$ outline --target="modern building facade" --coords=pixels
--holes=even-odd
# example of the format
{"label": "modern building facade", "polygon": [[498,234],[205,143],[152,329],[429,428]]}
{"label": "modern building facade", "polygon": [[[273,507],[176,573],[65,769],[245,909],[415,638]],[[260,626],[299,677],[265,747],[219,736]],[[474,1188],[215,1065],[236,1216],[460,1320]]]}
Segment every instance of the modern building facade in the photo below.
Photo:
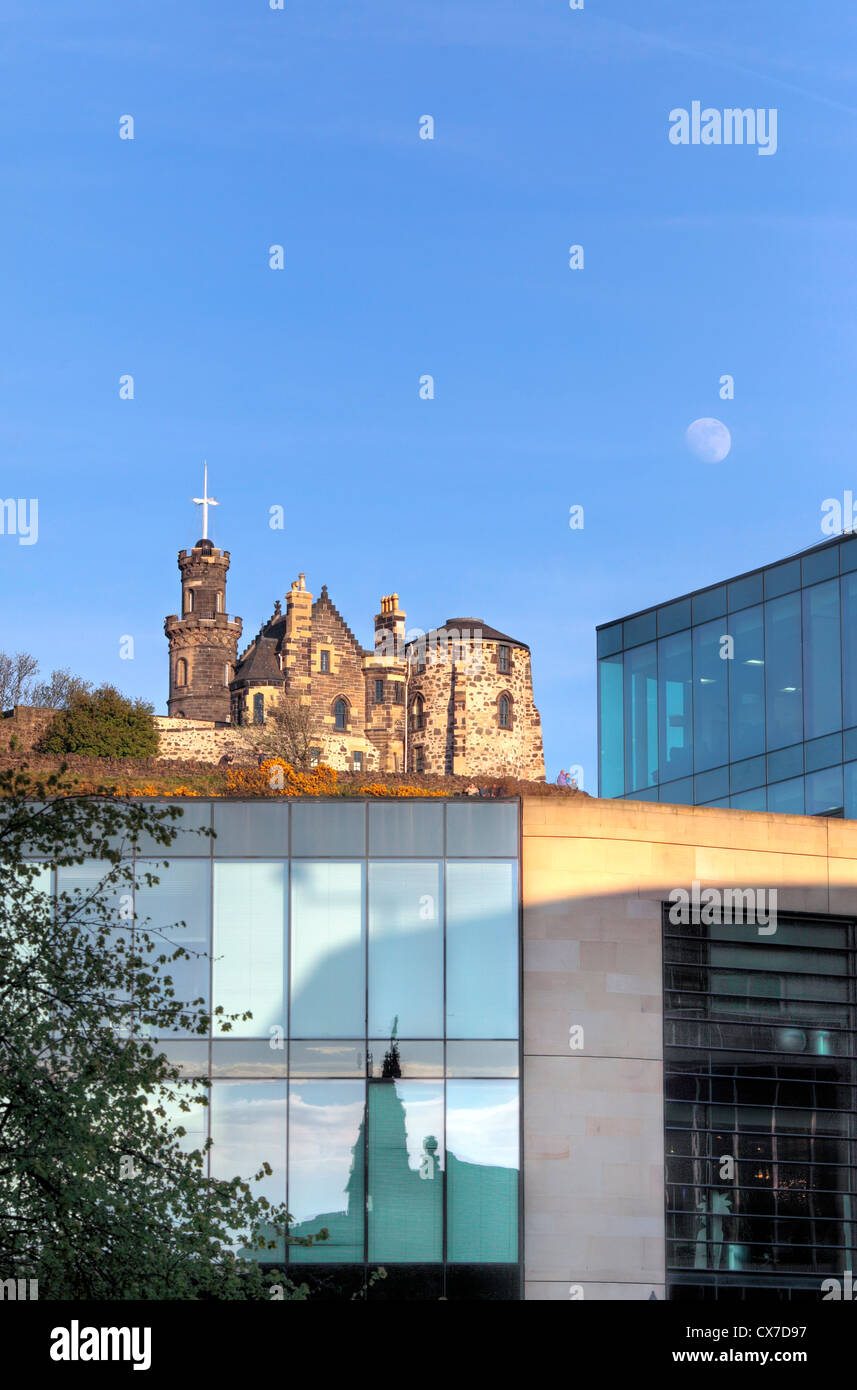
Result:
{"label": "modern building facade", "polygon": [[825,816],[857,817],[857,649],[850,637],[857,623],[857,538],[845,534],[777,564],[762,568],[598,628],[599,706],[599,790],[601,796]]}
{"label": "modern building facade", "polygon": [[[176,990],[254,1017],[207,1039],[174,1037],[163,1044],[188,1075],[211,1076],[211,1095],[185,1142],[195,1148],[212,1135],[211,1174],[247,1176],[269,1162],[268,1195],[287,1202],[302,1236],[328,1228],[330,1241],[275,1252],[277,1263],[321,1278],[330,1297],[351,1296],[382,1265],[388,1277],[368,1288],[369,1299],[821,1301],[857,1257],[857,825],[838,819],[611,800],[555,793],[516,801],[217,800],[184,802],[183,833],[157,886],[140,889],[134,909],[154,926],[189,923],[178,939],[207,955],[185,963]],[[100,864],[55,870],[59,892],[88,888]],[[154,844],[140,846],[141,871],[163,855]]]}

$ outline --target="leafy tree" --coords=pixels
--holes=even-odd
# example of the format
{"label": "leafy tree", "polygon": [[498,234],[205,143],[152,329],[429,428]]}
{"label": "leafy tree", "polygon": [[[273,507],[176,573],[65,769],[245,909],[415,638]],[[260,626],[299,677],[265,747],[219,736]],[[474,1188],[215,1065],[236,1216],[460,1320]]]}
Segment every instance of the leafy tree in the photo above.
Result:
{"label": "leafy tree", "polygon": [[[156,1040],[168,1028],[207,1035],[210,1019],[201,1000],[178,999],[170,968],[191,952],[174,944],[176,928],[165,935],[123,911],[135,882],[158,882],[151,872],[135,877],[129,847],[145,833],[166,848],[177,836],[181,808],[63,795],[63,771],[39,783],[25,770],[0,773],[0,1279],[38,1279],[40,1299],[261,1299],[273,1296],[303,1300],[308,1292],[235,1250],[276,1253],[288,1237],[289,1213],[254,1193],[253,1182],[238,1176],[226,1182],[206,1178],[204,1151],[184,1152],[185,1129],[173,1119],[207,1103],[207,1081],[182,1081]],[[79,865],[93,859],[104,862],[103,880],[94,888],[60,893],[55,904],[45,884],[46,865]]]}
{"label": "leafy tree", "polygon": [[74,753],[96,757],[132,757],[143,758],[156,755],[158,745],[158,733],[153,721],[153,706],[142,700],[124,697],[115,687],[106,684],[93,691],[77,690],[70,696],[68,706],[54,717],[41,742],[41,751],[59,754]]}

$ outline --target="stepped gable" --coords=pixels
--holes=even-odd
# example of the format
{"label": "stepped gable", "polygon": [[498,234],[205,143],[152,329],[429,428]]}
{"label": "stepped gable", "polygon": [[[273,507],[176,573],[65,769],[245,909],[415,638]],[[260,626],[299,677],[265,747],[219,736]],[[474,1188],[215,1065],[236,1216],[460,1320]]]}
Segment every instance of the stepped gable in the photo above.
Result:
{"label": "stepped gable", "polygon": [[339,611],[330,599],[326,584],[321,587],[319,598],[314,601],[312,607],[313,619],[325,612],[330,614],[343,630],[353,645],[358,655],[363,656],[372,655],[363,648],[351,629],[342,616]]}

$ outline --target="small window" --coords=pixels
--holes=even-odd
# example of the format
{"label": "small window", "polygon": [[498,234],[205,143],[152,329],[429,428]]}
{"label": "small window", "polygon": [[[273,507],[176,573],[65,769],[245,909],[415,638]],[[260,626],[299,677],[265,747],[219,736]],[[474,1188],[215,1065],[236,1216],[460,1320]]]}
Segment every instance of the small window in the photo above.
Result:
{"label": "small window", "polygon": [[215,610],[218,614],[223,611],[223,594],[218,590],[215,595]]}
{"label": "small window", "polygon": [[330,673],[330,652],[323,648],[320,653],[320,671],[323,673]]}
{"label": "small window", "polygon": [[415,699],[412,706],[413,728],[418,730],[423,729],[425,725],[424,700],[422,696],[418,695]]}
{"label": "small window", "polygon": [[353,754],[353,769],[356,773],[362,771],[363,767],[363,755],[362,751],[355,751]]}
{"label": "small window", "polygon": [[258,693],[253,696],[253,723],[257,725],[263,724],[265,720],[264,703],[264,694]]}
{"label": "small window", "polygon": [[396,705],[402,705],[404,702],[404,686],[402,682],[395,682],[393,685],[393,700]]}
{"label": "small window", "polygon": [[418,747],[414,749],[414,771],[421,774],[424,770],[424,751],[422,747]]}
{"label": "small window", "polygon": [[309,750],[309,758],[310,764],[313,768],[318,765],[321,759],[321,749],[314,747]]}
{"label": "small window", "polygon": [[336,701],[334,710],[335,718],[335,728],[342,731],[346,730],[347,724],[347,705],[345,700],[341,698]]}
{"label": "small window", "polygon": [[508,673],[510,669],[510,648],[506,645],[500,645],[498,649],[498,670],[502,673]]}
{"label": "small window", "polygon": [[511,703],[508,697],[504,695],[499,699],[499,725],[501,729],[511,729]]}
{"label": "small window", "polygon": [[194,607],[194,593],[192,589],[186,589],[184,592],[184,612],[192,612]]}
{"label": "small window", "polygon": [[187,685],[188,667],[186,659],[181,658],[177,661],[176,668],[176,685],[179,687],[184,687]]}
{"label": "small window", "polygon": [[376,679],[374,683],[374,704],[382,704],[384,701],[384,679]]}
{"label": "small window", "polygon": [[231,669],[229,664],[227,663],[224,668],[224,685],[228,686],[230,684],[231,676]]}

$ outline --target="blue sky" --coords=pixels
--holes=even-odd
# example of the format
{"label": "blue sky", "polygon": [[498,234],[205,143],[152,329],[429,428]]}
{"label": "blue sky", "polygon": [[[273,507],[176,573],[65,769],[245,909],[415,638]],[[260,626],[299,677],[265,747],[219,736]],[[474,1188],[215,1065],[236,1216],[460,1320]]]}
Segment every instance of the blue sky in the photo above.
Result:
{"label": "blue sky", "polygon": [[[3,333],[0,343],[0,498],[39,498],[38,543],[0,535],[1,650],[20,649],[166,706],[168,657],[162,618],[179,607],[176,552],[198,538],[202,458],[218,501],[211,533],[232,555],[227,608],[243,617],[246,643],[300,570],[316,595],[322,584],[367,646],[381,593],[398,592],[413,627],[471,614],[530,643],[549,774],[578,763],[595,791],[595,625],[821,541],[821,501],[855,487],[857,18],[841,0],[586,0],[583,12],[555,0],[293,0],[273,12],[265,0],[83,0],[77,5],[7,1],[0,16]],[[777,109],[778,148],[672,145],[670,110],[704,106]],[[687,449],[686,426],[709,415],[725,422],[734,442],[725,461],[705,464]],[[285,246],[285,270],[269,269],[269,245]],[[119,377],[133,374],[135,400],[119,400]],[[119,140],[120,116],[134,116],[135,140]],[[569,269],[569,245],[584,246],[584,269]],[[269,529],[269,508],[285,506],[285,529]],[[422,115],[435,117],[435,140],[418,138]],[[419,399],[422,375],[435,377],[435,400]],[[584,529],[569,529],[569,507],[584,506]],[[735,400],[719,399],[722,375],[734,376]],[[134,636],[134,660],[119,660],[121,636]]]}

